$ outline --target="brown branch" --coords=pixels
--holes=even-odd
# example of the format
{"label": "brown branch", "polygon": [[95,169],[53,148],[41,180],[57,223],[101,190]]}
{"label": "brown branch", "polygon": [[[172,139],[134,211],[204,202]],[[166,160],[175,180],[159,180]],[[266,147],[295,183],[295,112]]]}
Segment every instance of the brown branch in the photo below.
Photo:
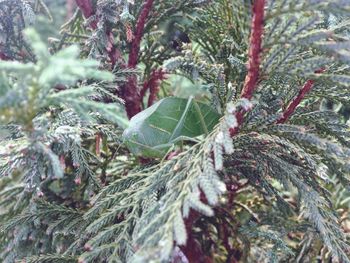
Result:
{"label": "brown branch", "polygon": [[[137,64],[139,56],[140,49],[140,45],[144,32],[145,25],[150,12],[152,8],[153,2],[155,0],[146,0],[143,6],[140,14],[137,21],[135,31],[133,35],[134,36],[132,41],[131,46],[128,62],[128,67],[135,68]],[[136,76],[132,76],[128,79],[128,83],[121,88],[121,95],[125,102],[126,111],[129,119],[131,118],[142,110],[141,106],[142,102],[142,98],[141,97],[138,89],[137,80]]]}
{"label": "brown branch", "polygon": [[130,78],[129,76],[127,83],[120,87],[119,94],[119,95],[125,102],[125,107],[128,118],[131,119],[131,118],[142,110],[141,105],[141,100],[138,88],[137,77],[135,76],[131,76]]}
{"label": "brown branch", "polygon": [[149,107],[154,104],[155,101],[158,93],[159,92],[159,88],[160,82],[166,78],[165,74],[167,73],[161,69],[157,70],[153,70],[148,80],[144,82],[143,86],[140,92],[140,98],[142,102],[146,94],[146,91],[149,90],[148,104],[147,106]]}
{"label": "brown branch", "polygon": [[[182,246],[181,247],[182,252],[184,253],[189,262],[198,262],[202,263],[205,262],[204,254],[200,244],[196,239],[192,230],[192,227],[200,217],[201,215],[200,213],[192,209],[191,209],[190,213],[188,217],[185,221],[186,231],[188,236],[187,239],[186,245]],[[207,200],[202,191],[200,195],[200,200],[205,203],[207,203]]]}
{"label": "brown branch", "polygon": [[125,62],[120,51],[114,43],[114,37],[112,32],[109,28],[107,31],[108,40],[106,48],[109,59],[109,61],[110,59],[112,70],[118,61],[122,63],[119,64],[122,64],[125,68]]}
{"label": "brown branch", "polygon": [[[253,15],[251,27],[251,32],[249,48],[248,57],[249,55],[248,68],[248,72],[246,76],[243,88],[241,92],[241,97],[249,100],[251,99],[256,88],[258,83],[259,77],[260,62],[260,58],[262,42],[262,38],[264,27],[264,12],[265,0],[255,0],[253,7]],[[243,122],[243,117],[245,112],[242,110],[236,113],[236,117],[238,125],[236,128],[230,130],[231,137],[238,133],[239,129]]]}
{"label": "brown branch", "polygon": [[97,157],[100,157],[101,155],[101,145],[102,135],[99,131],[95,136],[95,152]]}
{"label": "brown branch", "polygon": [[135,31],[133,35],[134,36],[133,40],[131,44],[131,48],[129,56],[128,66],[132,68],[135,68],[137,64],[138,58],[139,57],[140,45],[144,32],[145,25],[150,12],[151,11],[154,0],[146,0],[143,6],[136,25]]}
{"label": "brown branch", "polygon": [[[311,91],[314,85],[314,80],[308,80],[303,86],[300,90],[298,94],[290,103],[284,112],[282,116],[277,122],[279,124],[286,122],[295,111],[295,110],[297,107],[308,93]],[[325,69],[318,69],[320,70],[316,70],[315,73],[321,73],[325,71]]]}
{"label": "brown branch", "polygon": [[[146,0],[143,6],[140,14],[138,18],[132,40],[128,62],[127,66],[131,68],[135,68],[137,64],[139,56],[140,48],[140,44],[144,33],[144,29],[153,4],[154,0]],[[141,106],[142,102],[142,98],[139,93],[136,76],[131,76],[128,80],[127,84],[123,85],[120,90],[119,94],[125,102],[126,111],[129,118],[131,118],[142,110]],[[111,30],[107,30],[106,34],[108,39],[108,43],[106,47],[109,59],[113,68],[118,60],[122,60],[122,56],[120,52],[116,47],[113,42],[114,42],[113,35]],[[85,18],[88,18],[96,14],[91,0],[75,0],[77,5],[81,10]],[[156,90],[156,86],[154,84],[150,90],[149,104],[152,104],[155,99]],[[97,28],[98,19],[96,18],[90,24],[90,26],[93,30]]]}
{"label": "brown branch", "polygon": [[[95,13],[91,0],[76,0],[76,3],[78,7],[79,7],[82,12],[84,17],[87,18],[88,18],[94,15]],[[96,29],[97,27],[97,23],[96,19],[90,23],[90,27],[93,29]]]}
{"label": "brown branch", "polygon": [[241,98],[251,99],[254,91],[258,82],[259,75],[261,47],[262,43],[262,38],[264,26],[264,12],[265,0],[255,0],[253,7],[253,17],[251,27],[251,32],[249,50],[248,54],[249,58],[248,65],[248,72],[246,76],[244,86],[241,93]]}

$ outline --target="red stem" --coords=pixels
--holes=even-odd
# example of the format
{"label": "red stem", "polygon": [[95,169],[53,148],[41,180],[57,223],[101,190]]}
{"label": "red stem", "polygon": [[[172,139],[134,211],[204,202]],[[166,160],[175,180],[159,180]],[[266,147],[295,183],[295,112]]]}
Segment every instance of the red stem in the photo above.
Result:
{"label": "red stem", "polygon": [[[113,69],[118,60],[123,60],[121,53],[114,44],[114,40],[112,31],[109,29],[107,29],[106,33],[108,40],[107,44],[106,49],[112,68]],[[88,18],[92,16],[96,14],[95,13],[93,5],[91,1],[92,0],[75,0],[77,5],[80,9],[82,11],[84,18]],[[98,19],[96,18],[91,22],[89,26],[94,30],[97,29]],[[74,1],[72,0],[66,0],[69,1]]]}
{"label": "red stem", "polygon": [[130,119],[135,115],[141,111],[142,111],[141,104],[141,99],[138,88],[136,76],[132,76],[128,78],[128,82],[124,85],[121,88],[120,93],[119,95],[124,99],[125,103],[125,107],[128,118]]}
{"label": "red stem", "polygon": [[[190,263],[194,262],[203,263],[205,262],[205,254],[204,254],[200,245],[193,234],[192,227],[199,218],[200,218],[201,214],[193,209],[192,208],[188,217],[185,221],[186,229],[188,236],[186,244],[187,245],[181,246],[182,253],[183,252]],[[202,191],[200,195],[200,200],[205,203],[207,203],[207,201]]]}
{"label": "red stem", "polygon": [[108,42],[106,48],[109,59],[111,63],[112,69],[114,68],[115,64],[119,61],[121,61],[122,66],[123,65],[125,64],[124,60],[120,51],[114,43],[114,38],[113,33],[109,30],[108,29],[106,33],[108,36]]}
{"label": "red stem", "polygon": [[[143,6],[137,22],[132,43],[131,42],[131,47],[128,62],[128,67],[135,68],[137,64],[139,56],[140,46],[141,41],[144,33],[144,27],[152,7],[154,0],[146,0]],[[132,76],[128,79],[128,83],[122,87],[121,95],[125,102],[126,111],[129,119],[141,111],[142,99],[139,92],[137,84],[137,80],[136,76]]]}
{"label": "red stem", "polygon": [[101,142],[102,138],[101,133],[97,133],[95,136],[95,152],[97,157],[100,157],[101,153]]}
{"label": "red stem", "polygon": [[147,90],[149,90],[148,104],[148,108],[149,107],[154,104],[155,101],[157,97],[157,94],[159,90],[160,81],[164,80],[166,78],[165,73],[162,69],[158,69],[160,70],[153,70],[148,80],[144,82],[143,87],[140,92],[140,98],[142,102]]}
{"label": "red stem", "polygon": [[129,56],[128,66],[132,68],[135,68],[137,64],[138,56],[139,58],[140,45],[144,32],[144,27],[152,7],[154,0],[146,0],[146,1],[139,16],[136,26],[133,40],[131,44],[131,48]]}
{"label": "red stem", "polygon": [[[107,29],[106,33],[108,40],[106,48],[108,56],[110,60],[112,67],[113,68],[116,63],[119,59],[123,59],[120,52],[113,43],[114,42],[113,35],[110,29]],[[95,13],[93,5],[91,1],[92,0],[75,0],[77,5],[81,10],[85,18],[88,18],[94,15],[95,15]],[[93,30],[97,29],[97,25],[98,21],[96,17],[89,25]]]}
{"label": "red stem", "polygon": [[[306,94],[310,92],[314,84],[314,80],[308,80],[301,89],[296,97],[293,99],[284,112],[282,116],[277,122],[279,124],[286,122],[295,111],[295,110],[297,107],[299,105],[306,95]],[[318,69],[320,70],[316,70],[315,73],[321,73],[325,71],[325,69]]]}
{"label": "red stem", "polygon": [[[265,0],[255,0],[253,7],[253,15],[251,27],[251,32],[249,50],[248,54],[249,58],[248,65],[248,72],[246,76],[243,88],[241,92],[241,97],[249,100],[251,99],[256,88],[259,80],[260,59],[263,32],[264,28],[264,12]],[[243,122],[243,116],[245,112],[243,110],[236,113],[236,116],[238,124],[236,128],[230,130],[231,137],[237,134],[239,130],[239,128]]]}
{"label": "red stem", "polygon": [[[128,67],[135,68],[137,64],[139,56],[140,49],[140,45],[144,32],[144,28],[148,17],[152,8],[154,0],[146,0],[143,6],[137,22],[131,47],[128,62]],[[133,76],[128,79],[128,83],[122,87],[119,95],[124,99],[127,113],[128,117],[130,118],[137,114],[137,113],[141,111],[142,98],[139,93],[136,76]],[[108,39],[107,52],[113,68],[118,60],[122,59],[121,52],[117,49],[113,43],[113,34],[110,32],[106,32]],[[81,10],[85,18],[88,18],[95,14],[94,8],[91,0],[75,0],[77,5]],[[153,88],[149,100],[149,104],[152,104],[155,99],[155,92]],[[90,23],[90,27],[93,29],[97,29],[97,18]]]}
{"label": "red stem", "polygon": [[241,98],[251,99],[252,96],[258,82],[259,75],[260,59],[261,48],[262,42],[262,38],[264,26],[264,12],[265,0],[255,0],[253,7],[253,15],[251,27],[252,28],[251,32],[249,50],[248,54],[249,58],[248,65],[248,72],[246,76],[244,86],[241,93]]}
{"label": "red stem", "polygon": [[[82,12],[84,17],[87,18],[88,18],[96,13],[95,12],[91,0],[76,0],[76,3],[78,7],[79,7]],[[90,25],[92,29],[96,29],[97,27],[97,21],[95,20],[91,22]]]}
{"label": "red stem", "polygon": [[[114,42],[113,35],[110,29],[107,29],[106,35],[107,35],[108,40],[106,48],[107,52],[109,58],[113,68],[116,63],[121,57],[120,51],[117,49],[113,43]],[[80,9],[82,12],[84,17],[87,18],[91,17],[91,16],[95,15],[93,4],[90,0],[75,0],[77,5]],[[91,22],[89,26],[94,30],[97,29],[98,20],[97,18],[92,21]],[[71,0],[66,0],[69,1],[73,1]]]}

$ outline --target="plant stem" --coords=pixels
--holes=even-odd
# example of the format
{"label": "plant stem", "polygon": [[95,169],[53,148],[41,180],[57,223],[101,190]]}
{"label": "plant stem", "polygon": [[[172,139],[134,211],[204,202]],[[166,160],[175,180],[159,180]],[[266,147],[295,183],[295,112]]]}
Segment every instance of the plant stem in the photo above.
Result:
{"label": "plant stem", "polygon": [[[249,58],[248,65],[248,72],[246,76],[243,88],[241,92],[241,97],[249,100],[251,99],[256,88],[258,83],[259,78],[260,62],[260,57],[262,49],[262,40],[264,28],[264,12],[265,0],[255,0],[253,6],[253,16],[251,26],[251,32],[249,48],[248,54]],[[243,117],[245,112],[242,110],[236,113],[236,117],[238,124],[237,128],[231,129],[230,132],[231,136],[237,135],[239,128],[243,122]]]}
{"label": "plant stem", "polygon": [[248,68],[248,72],[246,76],[244,85],[241,94],[241,98],[251,99],[254,91],[258,82],[259,74],[260,62],[260,58],[262,42],[262,38],[264,26],[264,12],[265,0],[255,0],[253,7],[253,18],[252,20],[250,41],[249,50],[248,57],[249,55]]}
{"label": "plant stem", "polygon": [[135,30],[133,40],[131,44],[131,48],[129,56],[128,65],[129,67],[134,68],[136,67],[137,63],[139,57],[140,45],[144,32],[145,25],[150,12],[153,4],[154,0],[146,0],[143,7],[138,19]]}
{"label": "plant stem", "polygon": [[140,96],[141,102],[142,102],[147,90],[149,90],[148,104],[147,106],[149,107],[154,104],[155,101],[157,97],[157,94],[159,90],[160,81],[165,79],[166,78],[165,74],[167,74],[161,69],[157,69],[159,70],[152,70],[152,72],[149,77],[147,81],[144,82],[143,87],[140,92]]}
{"label": "plant stem", "polygon": [[[282,116],[277,122],[279,124],[286,122],[295,111],[295,110],[297,107],[299,105],[306,95],[306,94],[310,92],[314,84],[314,80],[310,80],[306,81],[302,88],[300,90],[298,94],[290,103],[284,112]],[[320,70],[316,70],[315,73],[321,73],[325,71],[325,69],[318,69]]]}
{"label": "plant stem", "polygon": [[[134,36],[131,46],[128,62],[128,67],[135,68],[137,64],[139,56],[140,45],[144,32],[145,25],[153,4],[154,0],[146,0],[143,6],[136,25]],[[137,80],[136,76],[132,76],[128,78],[128,83],[122,87],[121,95],[125,102],[126,111],[129,119],[141,111],[142,99],[140,93],[138,89]]]}
{"label": "plant stem", "polygon": [[[78,7],[79,7],[82,12],[84,17],[87,18],[91,17],[95,13],[93,8],[93,4],[92,4],[91,0],[76,0],[76,3]],[[98,21],[94,20],[90,23],[90,25],[92,29],[96,29],[97,27],[97,22]]]}

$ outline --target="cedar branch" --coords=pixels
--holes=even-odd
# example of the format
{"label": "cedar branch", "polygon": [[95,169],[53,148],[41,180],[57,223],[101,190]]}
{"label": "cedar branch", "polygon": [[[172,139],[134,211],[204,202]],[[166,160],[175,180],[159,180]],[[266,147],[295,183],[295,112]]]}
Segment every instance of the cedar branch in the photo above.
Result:
{"label": "cedar branch", "polygon": [[[297,107],[308,93],[311,91],[314,85],[314,80],[309,80],[307,81],[306,81],[302,88],[300,90],[297,96],[293,99],[284,112],[282,116],[277,122],[279,124],[286,122],[294,112]],[[318,69],[320,70],[316,70],[315,73],[320,73],[324,72],[324,69]]]}
{"label": "cedar branch", "polygon": [[[137,64],[139,56],[140,48],[140,44],[144,33],[144,29],[153,4],[154,0],[146,0],[143,6],[136,25],[134,36],[131,46],[128,62],[128,68],[135,68]],[[136,76],[132,76],[128,78],[128,83],[122,87],[121,94],[125,102],[126,111],[129,119],[141,111],[142,97],[141,99],[140,93],[138,89]]]}
{"label": "cedar branch", "polygon": [[[251,27],[251,32],[249,48],[248,57],[249,55],[248,68],[248,72],[246,76],[243,88],[241,92],[241,97],[249,100],[251,99],[256,88],[258,83],[259,77],[260,62],[260,58],[262,47],[262,41],[264,26],[264,12],[265,0],[255,0],[253,7],[253,15]],[[243,117],[245,112],[242,110],[236,113],[236,118],[238,123],[238,127],[230,130],[231,137],[238,133],[239,128],[243,122]]]}

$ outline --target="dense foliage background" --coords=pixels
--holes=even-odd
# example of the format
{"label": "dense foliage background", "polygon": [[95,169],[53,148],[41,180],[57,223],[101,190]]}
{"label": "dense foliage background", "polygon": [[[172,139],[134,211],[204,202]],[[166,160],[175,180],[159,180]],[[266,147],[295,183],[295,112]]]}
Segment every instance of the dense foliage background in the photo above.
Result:
{"label": "dense foliage background", "polygon": [[22,0],[0,0],[0,262],[308,262],[350,262],[349,234],[350,230],[350,133],[349,129],[350,65],[350,2],[345,0]]}

